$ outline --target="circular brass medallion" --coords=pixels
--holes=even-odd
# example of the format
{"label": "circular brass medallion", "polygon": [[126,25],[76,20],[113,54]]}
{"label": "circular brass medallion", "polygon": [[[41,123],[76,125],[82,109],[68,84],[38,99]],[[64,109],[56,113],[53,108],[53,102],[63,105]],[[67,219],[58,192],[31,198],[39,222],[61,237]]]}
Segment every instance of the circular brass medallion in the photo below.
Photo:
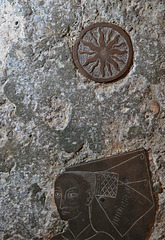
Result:
{"label": "circular brass medallion", "polygon": [[79,38],[75,44],[73,54],[74,61],[76,65],[80,71],[84,76],[97,82],[108,82],[116,80],[124,76],[129,70],[132,64],[133,58],[133,49],[131,41],[129,36],[124,30],[117,26],[113,24],[109,23],[95,23],[85,28],[81,33]]}

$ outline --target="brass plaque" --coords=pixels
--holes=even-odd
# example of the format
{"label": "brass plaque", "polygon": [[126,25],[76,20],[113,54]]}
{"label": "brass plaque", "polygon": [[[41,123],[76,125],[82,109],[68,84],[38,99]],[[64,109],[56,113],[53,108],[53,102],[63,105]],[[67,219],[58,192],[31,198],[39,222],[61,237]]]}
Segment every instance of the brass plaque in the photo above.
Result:
{"label": "brass plaque", "polygon": [[109,23],[95,23],[85,28],[81,33],[79,38],[74,46],[73,55],[74,61],[77,67],[84,76],[97,82],[109,82],[114,80],[118,80],[119,78],[124,77],[129,70],[132,64],[133,58],[133,49],[130,37],[123,29],[116,25]]}
{"label": "brass plaque", "polygon": [[152,192],[152,188],[150,180],[150,176],[145,149],[141,149],[136,151],[126,153],[121,155],[109,157],[67,168],[65,172],[58,176],[55,182],[54,193],[54,197],[58,212],[62,220],[68,221],[68,229],[64,232],[53,237],[52,240],[68,239],[73,240],[88,240],[86,239],[95,240],[145,240],[149,233],[153,223],[156,209],[155,206],[155,200]]}

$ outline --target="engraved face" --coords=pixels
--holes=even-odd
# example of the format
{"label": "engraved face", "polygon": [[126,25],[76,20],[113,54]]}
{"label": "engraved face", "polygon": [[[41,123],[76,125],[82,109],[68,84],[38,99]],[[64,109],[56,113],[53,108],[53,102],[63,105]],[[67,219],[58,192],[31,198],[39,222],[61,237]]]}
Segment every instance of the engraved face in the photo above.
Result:
{"label": "engraved face", "polygon": [[69,174],[64,174],[60,176],[59,176],[55,183],[55,187],[54,196],[57,209],[62,220],[69,220],[77,218],[81,213],[86,214],[88,213],[87,208],[85,204],[87,200],[86,195],[86,190],[88,189],[82,189],[80,182],[77,177],[77,176]]}

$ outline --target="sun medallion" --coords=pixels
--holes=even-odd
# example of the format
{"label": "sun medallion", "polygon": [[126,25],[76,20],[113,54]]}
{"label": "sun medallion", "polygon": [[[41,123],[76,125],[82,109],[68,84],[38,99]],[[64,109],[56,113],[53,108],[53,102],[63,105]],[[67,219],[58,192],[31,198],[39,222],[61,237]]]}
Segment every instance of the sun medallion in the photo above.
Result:
{"label": "sun medallion", "polygon": [[77,67],[84,76],[97,82],[108,82],[116,80],[125,76],[128,72],[132,64],[133,58],[133,49],[132,45],[131,40],[128,34],[122,29],[120,27],[110,23],[95,23],[85,28],[81,33],[79,38],[75,44],[73,54],[74,61]]}

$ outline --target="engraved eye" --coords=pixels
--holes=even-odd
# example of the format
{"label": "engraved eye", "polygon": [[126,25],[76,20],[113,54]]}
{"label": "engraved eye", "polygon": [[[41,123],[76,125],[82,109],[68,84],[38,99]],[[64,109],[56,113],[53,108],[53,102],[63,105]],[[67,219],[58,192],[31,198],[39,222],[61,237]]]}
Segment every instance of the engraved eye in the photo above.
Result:
{"label": "engraved eye", "polygon": [[76,193],[68,193],[67,196],[71,198],[75,198],[79,195]]}
{"label": "engraved eye", "polygon": [[61,193],[56,191],[54,194],[54,197],[59,198],[61,197]]}

